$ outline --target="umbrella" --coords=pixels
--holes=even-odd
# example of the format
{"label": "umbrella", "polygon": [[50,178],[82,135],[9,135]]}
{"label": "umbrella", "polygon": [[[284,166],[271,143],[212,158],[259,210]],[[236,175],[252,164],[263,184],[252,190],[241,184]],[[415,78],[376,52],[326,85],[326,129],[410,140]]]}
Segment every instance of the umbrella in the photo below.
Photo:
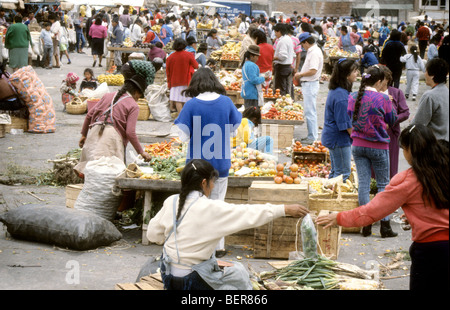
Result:
{"label": "umbrella", "polygon": [[[420,16],[415,16],[408,18],[412,21],[416,21],[419,20],[421,21],[425,19],[425,15],[418,15]],[[428,16],[428,20],[430,21],[433,19],[429,17]]]}
{"label": "umbrella", "polygon": [[194,5],[183,1],[177,0],[168,0],[168,2],[174,3],[180,6],[191,6]]}
{"label": "umbrella", "polygon": [[227,6],[216,3],[210,1],[208,2],[201,3],[197,4],[193,4],[197,6],[212,7],[229,8],[231,7]]}

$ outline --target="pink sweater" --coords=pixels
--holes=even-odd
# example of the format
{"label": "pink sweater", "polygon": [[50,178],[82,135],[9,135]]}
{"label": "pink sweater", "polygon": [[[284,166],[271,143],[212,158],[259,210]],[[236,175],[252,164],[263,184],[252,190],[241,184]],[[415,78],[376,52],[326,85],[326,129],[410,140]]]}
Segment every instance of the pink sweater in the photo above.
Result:
{"label": "pink sweater", "polygon": [[107,28],[102,25],[100,25],[92,24],[89,30],[89,36],[91,36],[93,38],[106,38],[107,36]]}
{"label": "pink sweater", "polygon": [[381,219],[394,212],[397,208],[401,206],[412,228],[412,240],[416,242],[428,242],[445,240],[449,240],[449,209],[438,209],[433,206],[425,206],[422,197],[422,187],[411,168],[394,176],[383,192],[377,194],[372,201],[365,205],[351,210],[338,213],[337,217],[337,221],[340,226],[349,227],[366,226]]}
{"label": "pink sweater", "polygon": [[[123,143],[126,148],[128,142],[130,142],[138,154],[142,154],[144,151],[137,137],[135,130],[138,118],[139,111],[139,107],[135,100],[131,97],[124,99],[115,105],[113,109],[113,114],[114,126],[123,139]],[[105,120],[102,115],[110,106],[113,99],[116,93],[109,93],[104,95],[98,103],[88,112],[83,125],[81,133],[83,136],[87,136],[89,125],[95,123],[97,118],[101,121]],[[127,97],[127,94],[123,95]]]}

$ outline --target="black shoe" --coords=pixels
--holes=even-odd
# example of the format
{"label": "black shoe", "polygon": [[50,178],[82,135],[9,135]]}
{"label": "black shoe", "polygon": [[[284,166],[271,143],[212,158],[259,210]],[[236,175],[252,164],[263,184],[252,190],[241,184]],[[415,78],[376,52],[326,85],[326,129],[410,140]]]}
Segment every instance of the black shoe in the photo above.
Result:
{"label": "black shoe", "polygon": [[380,233],[382,238],[395,237],[398,235],[398,234],[393,231],[390,225],[390,221],[389,220],[387,221],[380,221],[381,226],[380,229]]}
{"label": "black shoe", "polygon": [[409,98],[409,94],[405,94],[405,98],[408,99]]}
{"label": "black shoe", "polygon": [[216,258],[220,258],[226,255],[227,251],[226,253],[226,250],[217,250],[215,253]]}
{"label": "black shoe", "polygon": [[372,233],[372,225],[367,225],[369,226],[364,226],[362,229],[362,235],[365,237],[370,236]]}

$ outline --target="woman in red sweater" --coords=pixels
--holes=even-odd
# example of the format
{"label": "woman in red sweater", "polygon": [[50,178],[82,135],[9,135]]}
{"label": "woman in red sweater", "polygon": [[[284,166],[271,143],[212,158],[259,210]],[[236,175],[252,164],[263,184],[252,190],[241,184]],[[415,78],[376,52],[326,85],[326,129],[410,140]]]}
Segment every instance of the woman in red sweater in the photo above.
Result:
{"label": "woman in red sweater", "polygon": [[179,114],[183,106],[190,98],[185,97],[182,93],[188,86],[192,77],[194,70],[198,68],[198,64],[194,56],[191,52],[185,51],[187,44],[185,40],[181,39],[176,39],[174,42],[173,47],[175,51],[167,57],[166,64],[166,71],[168,87],[170,91],[170,99],[171,109],[175,108]]}
{"label": "woman in red sweater", "polygon": [[260,70],[260,74],[264,75],[268,77],[263,84],[265,91],[269,88],[272,78],[272,70],[274,54],[274,49],[272,45],[267,43],[267,38],[265,33],[261,30],[256,30],[253,35],[255,36],[256,43],[260,48],[260,55],[256,63]]}
{"label": "woman in red sweater", "polygon": [[335,213],[317,218],[316,222],[327,227],[334,225],[338,225],[346,227],[365,226],[380,220],[401,206],[412,229],[412,244],[409,250],[411,259],[410,290],[450,290],[449,255],[449,155],[448,141],[437,141],[432,131],[424,125],[410,125],[402,131],[399,140],[405,158],[412,167],[395,175],[383,192],[378,193],[369,203],[349,211]]}

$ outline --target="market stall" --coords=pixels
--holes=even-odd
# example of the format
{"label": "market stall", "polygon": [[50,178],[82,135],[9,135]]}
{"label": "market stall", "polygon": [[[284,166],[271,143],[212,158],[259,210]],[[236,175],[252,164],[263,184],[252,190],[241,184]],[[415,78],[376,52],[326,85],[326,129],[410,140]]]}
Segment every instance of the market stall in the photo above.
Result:
{"label": "market stall", "polygon": [[122,57],[125,58],[125,62],[128,61],[129,55],[133,53],[143,53],[144,55],[144,59],[146,59],[147,55],[150,50],[150,48],[145,48],[131,47],[133,46],[127,47],[122,47],[108,46],[107,49],[109,52],[109,56],[107,60],[107,68],[105,69],[110,70],[114,65],[114,51],[119,51],[123,53]]}

